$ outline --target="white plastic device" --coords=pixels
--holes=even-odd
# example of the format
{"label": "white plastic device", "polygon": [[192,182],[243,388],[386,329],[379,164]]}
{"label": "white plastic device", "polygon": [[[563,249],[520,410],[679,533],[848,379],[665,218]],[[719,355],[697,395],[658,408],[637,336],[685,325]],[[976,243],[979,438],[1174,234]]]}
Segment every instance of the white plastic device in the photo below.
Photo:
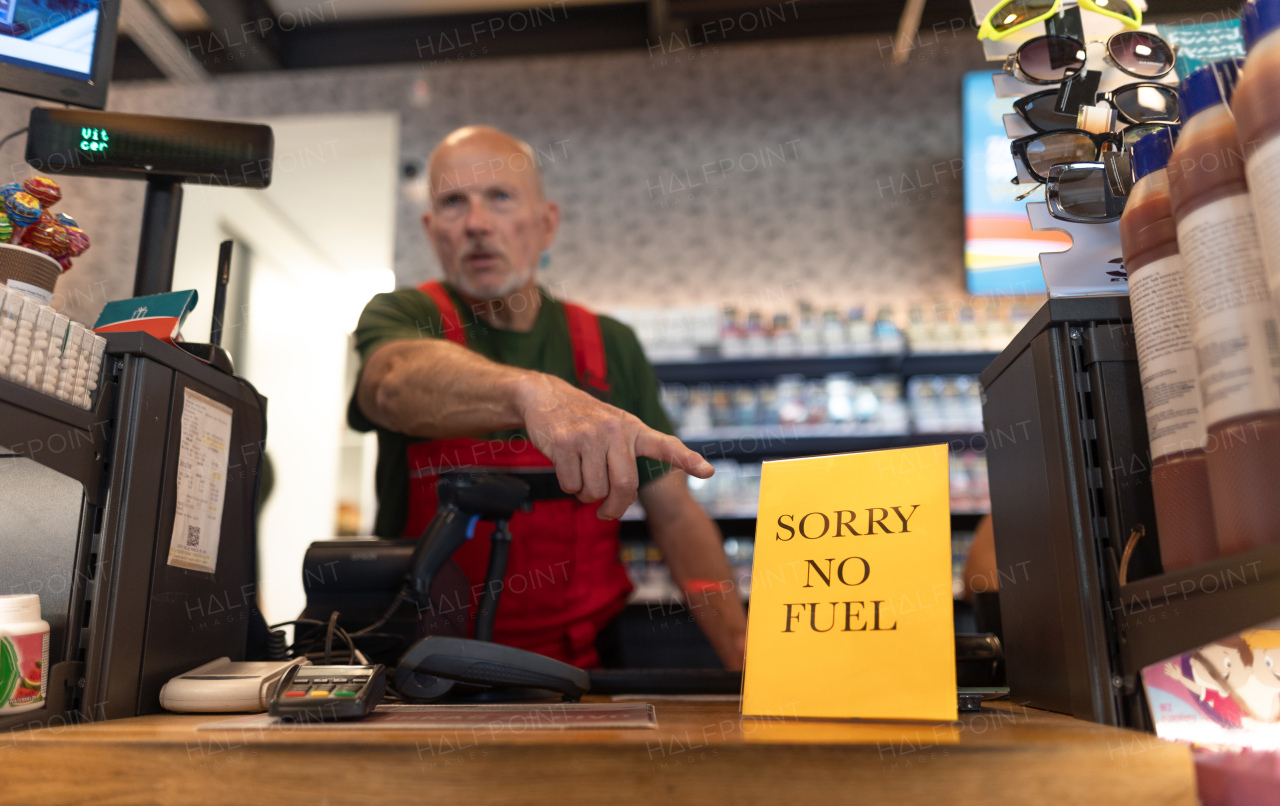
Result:
{"label": "white plastic device", "polygon": [[276,683],[290,666],[308,664],[306,658],[297,658],[289,661],[233,662],[227,657],[222,657],[168,681],[160,691],[160,704],[168,711],[207,713],[256,712],[266,711]]}

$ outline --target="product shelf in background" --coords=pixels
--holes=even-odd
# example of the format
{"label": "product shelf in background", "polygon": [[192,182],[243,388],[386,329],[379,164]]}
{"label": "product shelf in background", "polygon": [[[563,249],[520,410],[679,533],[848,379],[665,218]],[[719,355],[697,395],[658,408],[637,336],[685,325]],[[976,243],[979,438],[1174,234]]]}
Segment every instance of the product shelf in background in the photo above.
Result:
{"label": "product shelf in background", "polygon": [[[662,405],[678,436],[712,458],[738,454],[811,455],[803,451],[827,453],[949,441],[952,434],[975,435],[983,430],[979,387],[976,375],[912,375],[904,386],[900,377],[892,374],[857,379],[846,373],[833,373],[819,380],[796,375],[781,376],[772,383],[699,384],[689,387],[683,384],[665,384],[659,389]],[[976,447],[963,440],[958,447]]]}
{"label": "product shelf in background", "polygon": [[716,354],[705,355],[694,361],[653,363],[655,374],[660,382],[686,384],[770,380],[782,375],[794,374],[809,377],[820,377],[836,373],[845,373],[859,377],[889,374],[908,376],[923,374],[979,374],[998,354],[997,350],[958,350],[939,348],[935,349],[916,349],[903,353],[845,356],[748,358],[725,359]]}
{"label": "product shelf in background", "polygon": [[[720,522],[727,536],[754,535],[758,506],[762,464],[758,462],[727,460],[713,460],[716,473],[709,479],[689,478],[688,484],[692,496],[712,518]],[[950,504],[953,515],[977,517],[991,510],[986,456],[979,450],[951,451],[949,459]],[[644,520],[644,509],[637,500],[625,513],[622,520],[631,522]]]}
{"label": "product shelf in background", "polygon": [[[673,582],[660,550],[652,544],[643,541],[625,540],[620,549],[620,557],[634,588],[626,603],[657,608],[678,608],[686,605],[686,597]],[[705,594],[711,604],[721,595],[736,595],[744,603],[749,603],[752,583],[752,566],[754,551],[754,540],[732,537],[725,540],[724,547],[732,578],[731,588],[722,594],[713,593]],[[973,540],[973,532],[965,530],[954,532],[952,538],[952,590],[954,599],[959,599],[964,593],[964,565]]]}
{"label": "product shelf in background", "polygon": [[773,300],[773,307],[740,311],[732,306],[720,311],[711,306],[616,309],[613,316],[633,328],[662,381],[686,383],[768,379],[783,374],[820,374],[839,372],[867,375],[898,371],[909,356],[923,354],[996,354],[1005,347],[1042,302],[1040,297],[958,297],[947,299],[928,299],[887,304],[830,305],[822,309],[798,299]]}

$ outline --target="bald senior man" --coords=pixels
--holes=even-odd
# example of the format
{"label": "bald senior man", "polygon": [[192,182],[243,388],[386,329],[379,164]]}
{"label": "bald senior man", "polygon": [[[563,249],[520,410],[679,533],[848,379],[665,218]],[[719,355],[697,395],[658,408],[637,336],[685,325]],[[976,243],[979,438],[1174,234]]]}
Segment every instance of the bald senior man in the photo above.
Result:
{"label": "bald senior man", "polygon": [[[436,512],[435,485],[441,471],[483,469],[545,479],[551,494],[511,521],[513,543],[495,626],[495,640],[588,668],[600,665],[597,640],[604,646],[632,588],[618,556],[618,518],[639,495],[651,533],[696,619],[727,669],[742,668],[747,617],[733,587],[718,528],[688,493],[686,473],[707,479],[714,469],[678,440],[659,403],[656,378],[632,330],[615,320],[554,299],[535,282],[542,255],[553,243],[561,217],[557,204],[546,199],[534,152],[526,143],[494,128],[471,126],[446,136],[429,158],[430,209],[422,218],[446,279],[376,296],[364,309],[355,336],[364,365],[347,415],[353,428],[379,431],[377,535],[419,537]],[[454,556],[478,595],[485,576],[489,532],[483,526]]]}

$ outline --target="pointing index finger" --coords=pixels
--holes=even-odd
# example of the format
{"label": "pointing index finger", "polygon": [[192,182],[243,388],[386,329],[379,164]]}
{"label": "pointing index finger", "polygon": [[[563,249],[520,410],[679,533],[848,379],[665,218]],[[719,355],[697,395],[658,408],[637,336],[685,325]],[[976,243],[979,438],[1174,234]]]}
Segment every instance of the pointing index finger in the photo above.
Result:
{"label": "pointing index finger", "polygon": [[703,479],[710,478],[714,472],[713,466],[700,455],[686,446],[676,437],[645,428],[637,437],[635,443],[635,451],[637,455],[656,459],[678,467],[689,475]]}

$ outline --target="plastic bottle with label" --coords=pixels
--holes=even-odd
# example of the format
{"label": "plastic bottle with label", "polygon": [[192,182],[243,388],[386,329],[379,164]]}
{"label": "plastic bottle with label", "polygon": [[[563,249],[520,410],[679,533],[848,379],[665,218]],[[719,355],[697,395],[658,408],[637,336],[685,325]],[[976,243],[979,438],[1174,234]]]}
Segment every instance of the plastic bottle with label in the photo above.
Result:
{"label": "plastic bottle with label", "polygon": [[1183,127],[1167,168],[1171,203],[1182,260],[1207,433],[1206,451],[1217,537],[1222,554],[1232,554],[1280,541],[1280,347],[1280,340],[1246,179],[1243,156],[1229,104],[1238,75],[1239,59],[1209,64],[1186,77],[1179,90]]}
{"label": "plastic bottle with label", "polygon": [[49,623],[42,619],[39,597],[34,594],[0,595],[0,717],[35,710],[45,706],[49,660]]}
{"label": "plastic bottle with label", "polygon": [[1245,170],[1273,300],[1280,302],[1280,223],[1280,0],[1259,0],[1245,3],[1242,14],[1242,24],[1248,56],[1232,102],[1239,138],[1245,158]]}
{"label": "plastic bottle with label", "polygon": [[1130,153],[1136,181],[1119,223],[1124,263],[1129,279],[1129,291],[1152,463],[1151,476],[1162,563],[1166,572],[1194,566],[1219,556],[1205,450],[1206,433],[1183,272],[1165,167],[1172,152],[1176,129],[1161,129],[1138,140]]}

